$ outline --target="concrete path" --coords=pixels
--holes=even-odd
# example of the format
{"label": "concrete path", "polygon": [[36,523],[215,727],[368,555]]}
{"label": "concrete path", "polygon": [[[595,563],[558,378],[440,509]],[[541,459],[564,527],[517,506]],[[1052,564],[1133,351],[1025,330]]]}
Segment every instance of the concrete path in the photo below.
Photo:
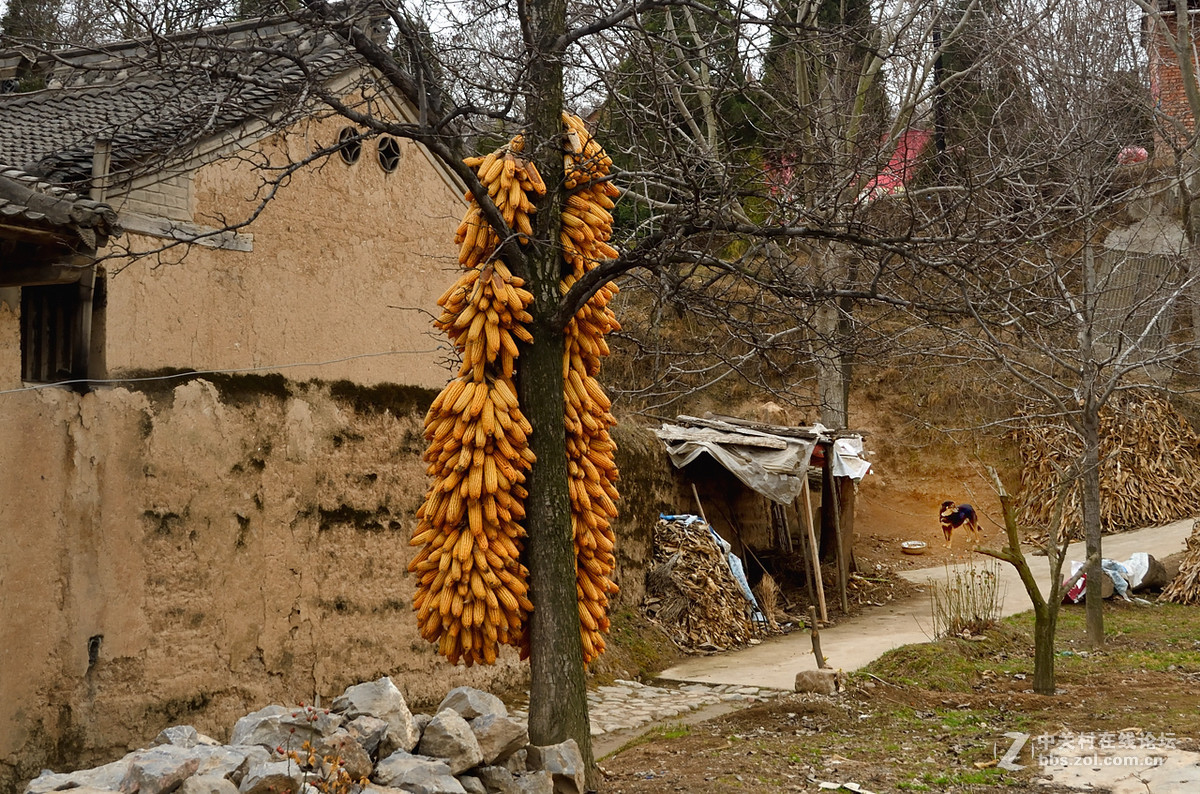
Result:
{"label": "concrete path", "polygon": [[[797,671],[816,668],[807,631],[796,631],[789,635],[769,639],[759,645],[711,656],[692,657],[660,674],[661,680],[760,687],[792,691]],[[865,666],[890,649],[931,640],[931,613],[928,595],[923,590],[914,597],[877,608],[820,631],[822,650],[832,667],[848,671]],[[1187,519],[1166,526],[1107,536],[1103,540],[1104,557],[1123,561],[1139,550],[1161,558],[1185,549],[1185,542],[1191,531],[1193,520]],[[1002,614],[1009,615],[1030,609],[1032,605],[1013,566],[1000,562],[999,576],[1005,597]],[[946,579],[947,566],[906,571],[900,574],[917,585]],[[1049,581],[1048,558],[1029,555],[1028,559],[1036,577],[1043,585]],[[1069,548],[1064,572],[1069,571],[1070,560],[1084,560],[1083,544],[1076,544]]]}

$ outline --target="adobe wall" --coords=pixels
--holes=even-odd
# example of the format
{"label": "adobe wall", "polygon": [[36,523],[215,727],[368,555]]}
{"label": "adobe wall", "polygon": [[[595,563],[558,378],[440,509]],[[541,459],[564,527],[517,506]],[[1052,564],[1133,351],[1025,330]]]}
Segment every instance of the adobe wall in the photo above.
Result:
{"label": "adobe wall", "polygon": [[[238,715],[272,702],[334,696],[348,684],[389,674],[416,704],[434,702],[450,687],[467,683],[501,692],[522,688],[528,669],[507,652],[495,668],[452,668],[419,638],[410,606],[413,587],[407,542],[425,486],[421,418],[432,393],[395,387],[373,390],[240,377],[169,384],[151,392],[115,388],[82,395],[56,388],[0,395],[0,467],[0,615],[0,792],[46,768],[68,769],[105,761],[146,742],[167,725],[187,723],[222,739]],[[646,431],[621,428],[619,461],[625,472],[618,536],[620,604],[638,603],[654,518],[670,502],[671,472],[660,444]],[[13,316],[0,305],[0,351],[12,334]]]}
{"label": "adobe wall", "polygon": [[[359,383],[403,382],[439,389],[445,382],[446,344],[430,329],[430,312],[436,311],[436,300],[457,276],[457,247],[452,238],[467,206],[417,144],[400,140],[402,157],[397,171],[386,174],[377,161],[376,141],[365,141],[359,161],[349,166],[337,155],[294,173],[251,224],[237,231],[254,235],[252,252],[184,245],[133,260],[117,258],[106,260],[105,356],[110,376],[167,369],[220,370],[263,367],[277,369],[293,379],[346,379]],[[263,158],[280,167],[335,142],[345,120],[309,120],[264,140],[237,158],[217,161],[195,171],[190,190],[192,221],[212,228],[246,220],[265,192]],[[144,252],[162,248],[164,239],[131,234],[116,244]],[[290,366],[318,362],[321,366]]]}

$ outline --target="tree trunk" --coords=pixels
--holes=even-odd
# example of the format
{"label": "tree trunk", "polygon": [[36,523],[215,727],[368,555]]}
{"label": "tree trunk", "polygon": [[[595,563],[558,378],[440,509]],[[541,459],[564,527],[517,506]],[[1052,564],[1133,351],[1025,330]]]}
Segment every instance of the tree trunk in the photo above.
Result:
{"label": "tree trunk", "polygon": [[526,526],[529,535],[526,550],[533,610],[530,620],[530,687],[529,731],[531,744],[548,745],[574,738],[582,752],[591,788],[598,783],[591,745],[585,674],[577,606],[575,555],[570,518],[562,366],[565,332],[552,321],[560,303],[559,286],[562,270],[559,237],[564,196],[562,158],[563,73],[561,44],[566,28],[566,0],[530,0],[527,4],[530,54],[525,102],[527,114],[526,149],[549,187],[535,214],[535,239],[554,242],[529,246],[527,285],[534,296],[531,329],[535,342],[522,348],[518,372],[520,405],[534,429],[529,443],[537,458],[527,483]]}
{"label": "tree trunk", "polygon": [[1100,505],[1099,458],[1099,407],[1089,398],[1081,413],[1081,435],[1084,457],[1081,488],[1082,515],[1085,537],[1086,553],[1089,563],[1087,570],[1087,589],[1085,599],[1087,639],[1091,648],[1100,648],[1104,645],[1103,602],[1101,583],[1102,572],[1101,563],[1102,551]]}
{"label": "tree trunk", "polygon": [[571,527],[566,462],[562,369],[563,334],[560,330],[538,326],[534,332],[536,343],[521,353],[521,404],[535,430],[529,439],[537,460],[528,480],[527,525],[529,534],[527,552],[530,575],[530,595],[534,608],[530,619],[531,667],[529,730],[531,743],[538,745],[556,744],[572,737],[579,745],[589,770],[593,765],[584,668],[577,607],[575,556]]}
{"label": "tree trunk", "polygon": [[[1055,639],[1057,622],[1060,605],[1052,600],[1035,609],[1034,642],[1035,640],[1034,657],[1035,664],[1033,683],[1033,689],[1037,694],[1048,695],[1055,695]],[[1055,592],[1052,586],[1051,593]]]}
{"label": "tree trunk", "polygon": [[832,429],[841,429],[847,427],[847,413],[846,396],[847,392],[846,371],[842,354],[838,347],[841,329],[838,306],[832,301],[825,301],[817,308],[814,319],[816,337],[814,347],[814,355],[817,372],[817,383],[819,395],[819,422]]}

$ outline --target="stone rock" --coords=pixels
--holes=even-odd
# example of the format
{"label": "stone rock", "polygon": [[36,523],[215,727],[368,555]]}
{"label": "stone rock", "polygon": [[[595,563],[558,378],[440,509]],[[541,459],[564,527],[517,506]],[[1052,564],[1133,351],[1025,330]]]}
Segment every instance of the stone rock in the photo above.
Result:
{"label": "stone rock", "polygon": [[529,745],[528,750],[528,765],[531,770],[548,772],[552,777],[554,794],[582,794],[585,790],[586,771],[580,749],[572,738],[567,741],[547,746]]}
{"label": "stone rock", "polygon": [[418,746],[419,754],[444,759],[450,768],[450,773],[456,775],[479,764],[484,758],[480,745],[467,721],[456,710],[446,709],[437,714],[426,728]]}
{"label": "stone rock", "polygon": [[378,763],[372,776],[373,781],[383,786],[398,788],[408,792],[420,792],[424,794],[466,794],[465,790],[451,774],[449,766],[441,760],[418,755],[412,755],[402,751],[397,751]]}
{"label": "stone rock", "polygon": [[516,791],[522,794],[554,794],[559,790],[551,773],[544,771],[534,771],[515,777]]}
{"label": "stone rock", "polygon": [[303,774],[294,762],[286,760],[252,764],[239,787],[241,794],[296,794],[303,783]]}
{"label": "stone rock", "polygon": [[836,694],[838,690],[838,679],[836,671],[827,668],[812,670],[804,670],[796,673],[794,688],[795,692],[816,693],[830,695]]}
{"label": "stone rock", "polygon": [[519,774],[528,771],[528,753],[527,749],[523,748],[514,753],[500,765],[513,774]]}
{"label": "stone rock", "polygon": [[212,738],[198,732],[192,725],[179,725],[163,729],[156,737],[151,746],[170,745],[187,748],[199,746],[218,746],[219,742]]}
{"label": "stone rock", "polygon": [[242,717],[235,724],[230,741],[230,745],[259,745],[272,749],[281,748],[299,752],[304,742],[315,743],[321,736],[330,734],[341,725],[342,720],[339,716],[310,711],[302,707],[294,708],[277,705],[271,705]]}
{"label": "stone rock", "polygon": [[476,738],[483,754],[483,763],[490,764],[503,761],[528,743],[528,731],[525,724],[508,717],[491,714],[484,714],[470,721],[470,727]]}
{"label": "stone rock", "polygon": [[330,763],[340,762],[340,765],[352,779],[357,780],[370,775],[374,765],[367,753],[348,730],[341,729],[319,740],[313,747],[317,756],[323,759],[332,759]]}
{"label": "stone rock", "polygon": [[514,776],[509,770],[501,766],[480,766],[473,773],[483,785],[488,794],[519,794],[519,789],[515,781]]}
{"label": "stone rock", "polygon": [[[340,696],[333,701],[332,710],[350,719],[362,716],[371,716],[385,721],[390,726],[383,747],[389,755],[397,749],[410,752],[420,740],[420,734],[403,696],[390,677],[385,676],[375,681],[351,686]],[[385,754],[382,748],[380,754]]]}
{"label": "stone rock", "polygon": [[418,734],[423,733],[425,729],[433,718],[433,715],[422,713],[414,714],[414,722],[417,727]]}
{"label": "stone rock", "polygon": [[1148,561],[1148,570],[1137,587],[1133,588],[1133,592],[1141,592],[1147,590],[1162,590],[1172,579],[1163,563],[1151,555],[1147,555]]}
{"label": "stone rock", "polygon": [[143,794],[160,794],[174,790],[185,780],[195,774],[199,766],[199,759],[192,749],[170,745],[162,745],[148,749],[136,751],[125,758],[129,761],[127,772],[119,787],[119,791]]}
{"label": "stone rock", "polygon": [[479,778],[471,775],[460,775],[457,779],[467,794],[488,794],[487,790]]}
{"label": "stone rock", "polygon": [[373,756],[379,747],[389,728],[388,723],[378,718],[365,715],[354,718],[344,727],[355,739],[366,753]]}
{"label": "stone rock", "polygon": [[26,785],[25,794],[45,794],[49,792],[70,789],[90,788],[117,792],[128,771],[130,754],[124,758],[96,768],[67,773],[56,773],[46,770]]}
{"label": "stone rock", "polygon": [[246,746],[237,747],[228,746],[206,747],[198,747],[194,749],[201,761],[195,775],[214,775],[227,778],[236,785],[240,784],[251,765],[266,763],[273,760],[273,753],[262,746]]}
{"label": "stone rock", "polygon": [[211,775],[196,775],[185,780],[175,794],[238,794],[238,788],[233,782],[223,776]]}
{"label": "stone rock", "polygon": [[499,698],[487,692],[470,687],[463,686],[452,689],[438,706],[437,713],[450,708],[455,711],[466,720],[471,720],[486,714],[492,714],[504,717],[508,716],[507,708]]}

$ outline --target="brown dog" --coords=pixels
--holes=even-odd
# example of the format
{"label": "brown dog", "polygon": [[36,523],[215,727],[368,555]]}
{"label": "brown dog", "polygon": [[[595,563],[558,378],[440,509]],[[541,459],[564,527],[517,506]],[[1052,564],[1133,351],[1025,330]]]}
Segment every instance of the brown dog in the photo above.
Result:
{"label": "brown dog", "polygon": [[961,504],[956,506],[954,502],[947,500],[942,503],[939,515],[940,525],[944,535],[947,546],[951,545],[953,531],[959,527],[965,525],[970,533],[973,542],[978,543],[977,515],[973,507],[968,504]]}

